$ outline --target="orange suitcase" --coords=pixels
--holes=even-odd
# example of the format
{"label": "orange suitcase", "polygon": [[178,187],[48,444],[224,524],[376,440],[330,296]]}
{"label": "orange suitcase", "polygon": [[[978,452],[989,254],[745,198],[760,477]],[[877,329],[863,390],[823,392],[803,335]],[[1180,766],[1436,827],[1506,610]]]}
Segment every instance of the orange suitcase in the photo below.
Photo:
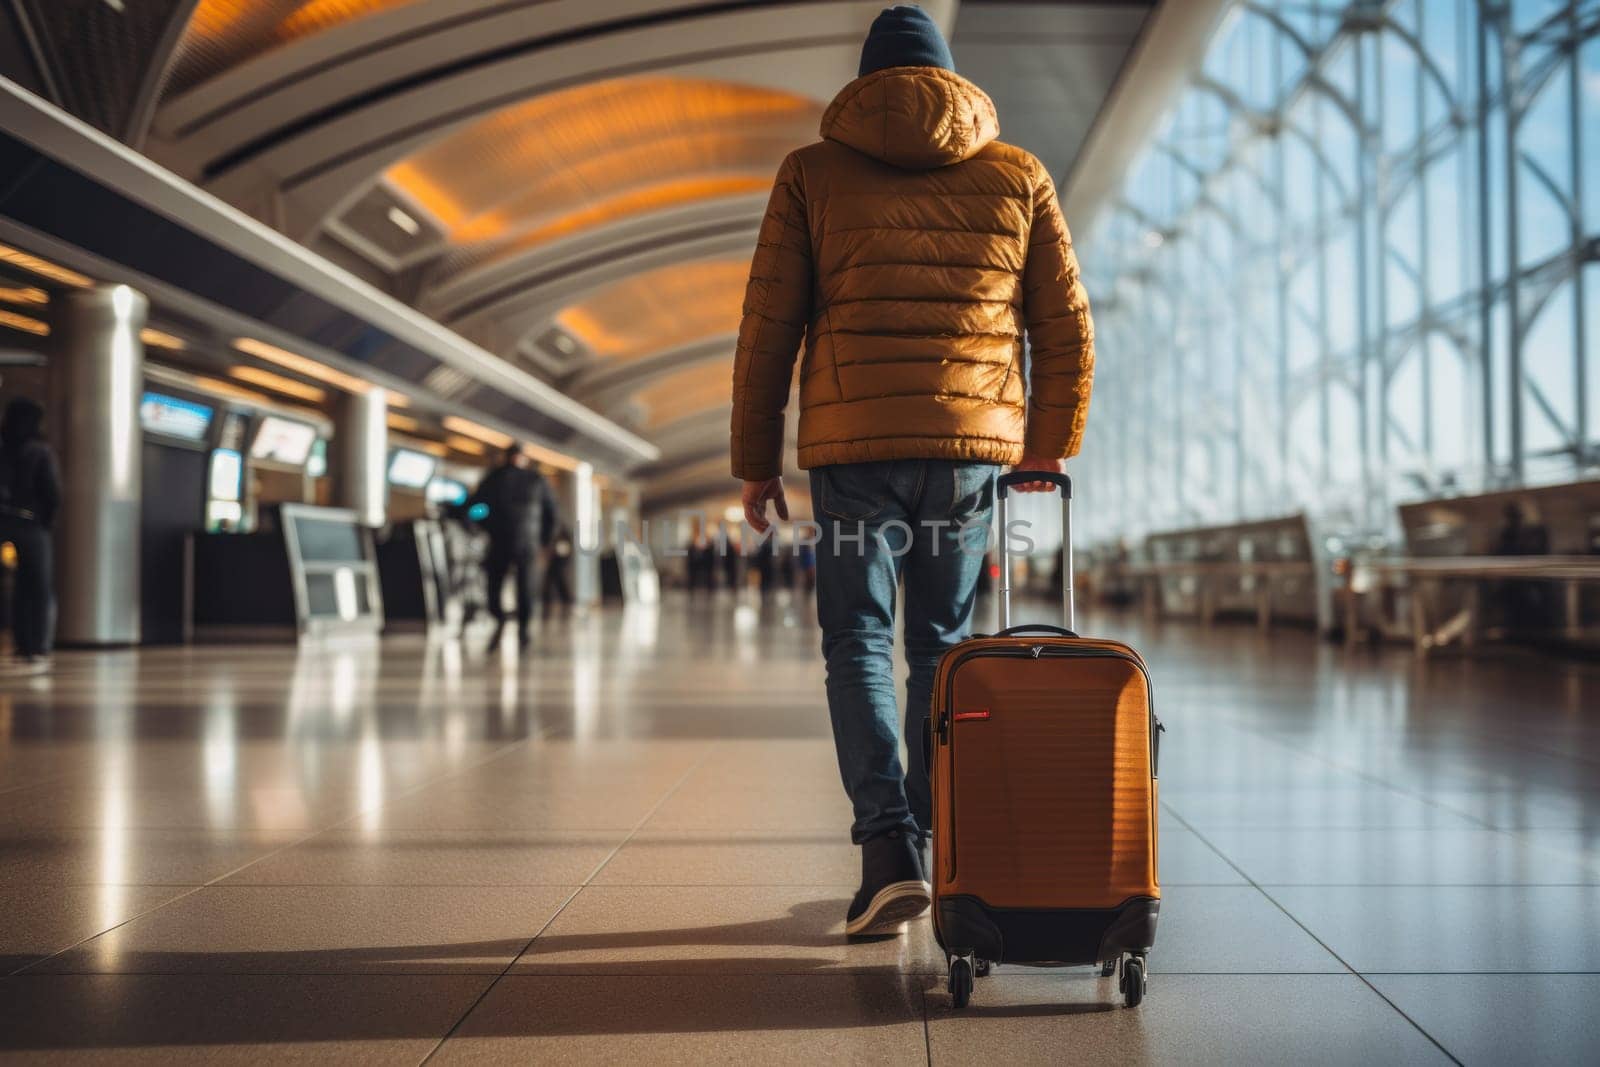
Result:
{"label": "orange suitcase", "polygon": [[[1109,978],[1121,964],[1121,993],[1130,1008],[1141,1001],[1146,989],[1146,957],[1154,941],[1160,896],[1157,868],[1157,763],[1161,726],[1154,714],[1149,676],[1139,653],[1121,642],[1077,637],[1074,627],[1070,510],[1071,484],[1067,476],[1012,472],[999,478],[1001,632],[976,636],[947,651],[937,670],[932,710],[933,918],[936,935],[949,958],[949,987],[956,1008],[966,1005],[974,981],[994,964],[1099,965]],[[1063,497],[1064,595],[1067,628],[1010,624],[1007,492],[1016,483],[1049,479],[1057,483]]]}

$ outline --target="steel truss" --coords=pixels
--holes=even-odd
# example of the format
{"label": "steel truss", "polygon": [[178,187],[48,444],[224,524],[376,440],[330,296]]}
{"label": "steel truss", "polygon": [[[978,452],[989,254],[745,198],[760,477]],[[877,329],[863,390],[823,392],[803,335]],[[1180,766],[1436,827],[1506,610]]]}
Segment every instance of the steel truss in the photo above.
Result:
{"label": "steel truss", "polygon": [[1203,66],[1111,210],[1082,244],[1102,353],[1088,439],[1076,469],[1096,501],[1083,522],[1095,540],[1305,510],[1351,530],[1386,532],[1398,499],[1576,477],[1600,464],[1600,385],[1590,322],[1600,244],[1600,168],[1600,0],[1358,0],[1348,3],[1239,0]]}

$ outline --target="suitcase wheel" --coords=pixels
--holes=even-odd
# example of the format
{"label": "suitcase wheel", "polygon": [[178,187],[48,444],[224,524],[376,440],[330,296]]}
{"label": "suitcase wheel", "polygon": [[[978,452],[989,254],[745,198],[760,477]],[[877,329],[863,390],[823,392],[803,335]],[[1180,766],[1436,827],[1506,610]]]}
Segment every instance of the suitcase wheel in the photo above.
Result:
{"label": "suitcase wheel", "polygon": [[1117,970],[1117,959],[1110,959],[1102,962],[1099,973],[1101,978],[1108,978],[1114,976]]}
{"label": "suitcase wheel", "polygon": [[1127,957],[1123,963],[1120,987],[1123,994],[1125,1005],[1129,1008],[1137,1007],[1143,1000],[1147,987],[1147,978],[1144,958],[1138,955]]}
{"label": "suitcase wheel", "polygon": [[961,1009],[967,1006],[973,988],[974,976],[973,958],[969,956],[954,956],[950,958],[948,986],[954,1008]]}
{"label": "suitcase wheel", "polygon": [[990,976],[992,964],[990,960],[977,959],[974,964],[974,973],[976,978],[984,978]]}

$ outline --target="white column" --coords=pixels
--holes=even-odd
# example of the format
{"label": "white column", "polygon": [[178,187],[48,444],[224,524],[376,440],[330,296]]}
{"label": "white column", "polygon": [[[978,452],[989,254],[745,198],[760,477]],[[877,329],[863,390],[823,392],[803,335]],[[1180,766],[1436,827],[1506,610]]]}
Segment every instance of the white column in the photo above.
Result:
{"label": "white column", "polygon": [[335,505],[355,510],[360,524],[373,528],[382,527],[386,523],[388,494],[387,471],[388,451],[387,392],[375,387],[365,392],[346,395],[340,405],[333,444],[334,460],[332,467]]}
{"label": "white column", "polygon": [[594,469],[589,463],[579,463],[570,480],[572,485],[572,508],[570,515],[578,545],[573,564],[573,589],[576,606],[590,606],[600,600],[600,555],[607,542],[600,509],[600,491],[594,480]]}
{"label": "white column", "polygon": [[140,539],[142,436],[137,412],[142,389],[144,351],[141,336],[149,303],[144,295],[127,286],[118,285],[70,291],[52,300],[50,388],[52,416],[51,440],[60,453],[63,499],[55,533],[59,600],[58,640],[65,645],[108,646],[134,644],[140,640]]}

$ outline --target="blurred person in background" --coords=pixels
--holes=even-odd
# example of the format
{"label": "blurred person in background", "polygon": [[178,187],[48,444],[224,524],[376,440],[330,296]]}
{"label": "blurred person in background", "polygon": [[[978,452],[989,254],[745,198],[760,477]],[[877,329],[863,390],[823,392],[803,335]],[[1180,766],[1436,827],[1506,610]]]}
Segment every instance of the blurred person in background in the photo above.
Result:
{"label": "blurred person in background", "polygon": [[559,606],[562,617],[569,615],[574,599],[570,579],[571,562],[575,549],[573,538],[570,530],[565,523],[560,523],[549,549],[549,557],[545,568],[542,591],[542,617],[549,620],[554,609]]}
{"label": "blurred person in background", "polygon": [[[1034,156],[998,140],[999,124],[991,98],[959,74],[938,26],[919,7],[895,5],[878,15],[864,43],[858,77],[840,91],[822,118],[821,141],[792,151],[778,171],[753,258],[733,372],[732,474],[742,480],[746,522],[766,531],[768,503],[788,519],[782,472],[786,409],[801,343],[799,465],[810,471],[813,511],[824,535],[818,547],[818,617],[823,633],[827,693],[841,775],[854,809],[852,840],[861,847],[862,883],[846,914],[846,935],[892,934],[930,905],[925,849],[932,824],[926,741],[933,676],[942,653],[968,635],[984,556],[966,542],[969,528],[987,529],[999,467],[1056,475],[1081,446],[1095,358],[1089,305],[1050,174]],[[904,739],[911,763],[903,768],[893,660],[897,589],[902,583],[908,676]],[[1020,484],[1024,492],[1053,488],[1041,479]]]}
{"label": "blurred person in background", "polygon": [[721,554],[721,563],[726,586],[734,596],[738,596],[742,574],[741,563],[741,540],[728,523],[724,522],[721,528],[721,534],[716,548]]}
{"label": "blurred person in background", "polygon": [[42,436],[43,408],[31,399],[19,397],[10,401],[0,419],[0,540],[12,543],[16,556],[11,612],[14,652],[19,668],[33,672],[47,668],[53,642],[55,604],[54,600],[51,529],[62,498],[56,458]]}
{"label": "blurred person in background", "polygon": [[713,539],[707,534],[703,520],[697,517],[693,522],[693,531],[686,555],[687,580],[689,589],[692,593],[702,590],[709,594],[715,590],[716,547]]}
{"label": "blurred person in background", "polygon": [[487,474],[467,501],[467,514],[482,525],[490,539],[484,563],[488,605],[497,623],[488,648],[499,647],[506,624],[503,589],[507,576],[514,576],[519,647],[526,648],[531,640],[530,628],[538,578],[538,557],[552,542],[559,520],[554,492],[520,444],[513,444],[504,451],[501,464]]}

